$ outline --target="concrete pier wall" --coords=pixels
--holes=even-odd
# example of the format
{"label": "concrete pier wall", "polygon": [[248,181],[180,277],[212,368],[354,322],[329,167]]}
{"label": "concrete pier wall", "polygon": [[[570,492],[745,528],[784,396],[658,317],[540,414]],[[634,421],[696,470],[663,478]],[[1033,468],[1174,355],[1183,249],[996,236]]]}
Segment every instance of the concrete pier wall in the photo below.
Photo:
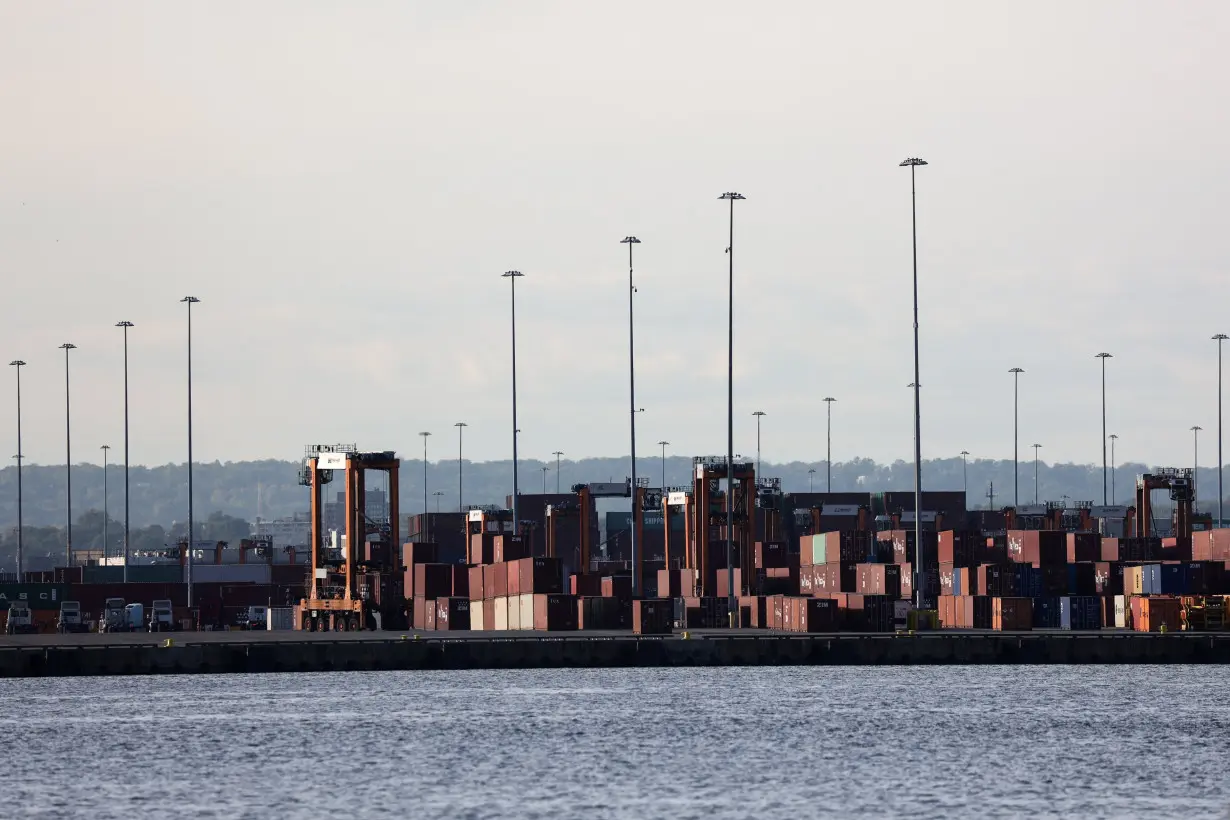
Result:
{"label": "concrete pier wall", "polygon": [[1185,664],[1230,663],[1230,633],[1183,634],[1117,633],[979,633],[939,632],[910,635],[867,634],[831,636],[754,634],[645,637],[622,634],[602,637],[552,636],[454,638],[373,634],[362,639],[270,639],[267,632],[258,639],[231,632],[227,639],[200,640],[194,635],[176,635],[169,646],[149,640],[111,643],[74,641],[75,636],[49,636],[40,642],[0,643],[0,677],[181,674],[256,672],[304,672],[346,670],[486,669],[536,668],[819,665],[1049,664]]}

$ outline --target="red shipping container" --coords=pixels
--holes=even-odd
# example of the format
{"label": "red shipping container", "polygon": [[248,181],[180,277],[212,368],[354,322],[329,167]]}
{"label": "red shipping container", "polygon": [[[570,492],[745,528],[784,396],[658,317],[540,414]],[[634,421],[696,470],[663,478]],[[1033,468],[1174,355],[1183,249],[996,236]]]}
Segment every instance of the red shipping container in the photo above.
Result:
{"label": "red shipping container", "polygon": [[982,533],[959,530],[946,530],[938,533],[938,563],[943,564],[950,564],[956,567],[977,566],[980,555],[985,551]]}
{"label": "red shipping container", "polygon": [[672,602],[666,599],[640,599],[632,601],[632,628],[633,634],[643,635],[656,634],[670,634],[672,630],[673,608]]}
{"label": "red shipping container", "polygon": [[1000,631],[1021,631],[1032,630],[1033,618],[1033,599],[1025,598],[995,597],[992,601],[992,629]]}
{"label": "red shipping container", "polygon": [[427,600],[420,596],[417,596],[412,599],[411,616],[411,625],[417,629],[422,629],[426,628],[426,618]]}
{"label": "red shipping container", "polygon": [[785,618],[784,614],[785,602],[785,595],[773,595],[766,603],[766,614],[769,619],[768,629],[780,630],[784,629]]}
{"label": "red shipping container", "polygon": [[805,566],[800,568],[799,581],[799,590],[800,594],[808,596],[812,595],[814,590],[814,580],[815,574],[813,566]]}
{"label": "red shipping container", "polygon": [[895,609],[893,600],[886,595],[868,595],[849,593],[834,598],[842,609],[843,625],[851,631],[888,632],[895,631]]}
{"label": "red shipping container", "polygon": [[1192,532],[1192,560],[1197,561],[1207,561],[1216,560],[1213,556],[1213,530],[1204,530]]}
{"label": "red shipping container", "polygon": [[423,629],[430,631],[436,630],[437,626],[437,612],[435,600],[426,600],[424,614],[425,615]]}
{"label": "red shipping container", "polygon": [[410,599],[414,597],[414,569],[411,567],[404,570],[402,574],[403,578],[403,595],[406,599]]}
{"label": "red shipping container", "polygon": [[507,596],[507,570],[504,564],[488,564],[483,566],[484,576],[484,593],[486,599]]}
{"label": "red shipping container", "polygon": [[658,581],[658,596],[666,598],[685,597],[695,597],[697,592],[697,574],[695,570],[687,569],[663,569],[657,571]]}
{"label": "red shipping container", "polygon": [[767,628],[768,623],[766,603],[767,599],[763,596],[744,596],[738,599],[740,608],[748,610],[748,626],[752,628]]}
{"label": "red shipping container", "polygon": [[468,576],[468,596],[472,601],[477,600],[482,600],[487,597],[484,593],[486,576],[486,567],[482,566],[474,566],[468,568],[467,572]]}
{"label": "red shipping container", "polygon": [[840,626],[840,611],[835,601],[829,599],[807,598],[795,599],[797,631],[807,633],[833,632],[838,630]]}
{"label": "red shipping container", "polygon": [[415,564],[414,569],[414,582],[413,589],[414,595],[430,599],[448,597],[452,594],[453,580],[453,565],[445,564]]}
{"label": "red shipping container", "polygon": [[939,567],[939,574],[940,594],[946,596],[950,596],[954,595],[954,568],[952,564],[947,564],[941,563]]}
{"label": "red shipping container", "polygon": [[1135,631],[1154,632],[1166,631],[1171,632],[1177,631],[1181,628],[1182,605],[1179,599],[1166,597],[1133,596],[1131,600],[1132,616],[1132,627]]}
{"label": "red shipping container", "polygon": [[463,597],[469,600],[469,581],[470,579],[469,568],[463,565],[452,565],[453,578],[452,587],[452,597]]}
{"label": "red shipping container", "polygon": [[856,591],[861,594],[886,595],[894,599],[901,599],[901,566],[894,564],[859,564],[857,568]]}
{"label": "red shipping container", "polygon": [[425,543],[409,542],[402,545],[402,562],[403,568],[410,568],[417,564],[436,563],[438,554],[437,545],[433,543]]}
{"label": "red shipping container", "polygon": [[1067,546],[1066,533],[1058,531],[1020,530],[1009,530],[1007,534],[1008,559],[1016,563],[1024,563],[1039,567],[1046,565],[1065,564],[1067,559]]}
{"label": "red shipping container", "polygon": [[900,574],[901,588],[901,600],[913,600],[914,588],[914,576],[912,563],[904,563],[899,565],[901,568]]}
{"label": "red shipping container", "polygon": [[482,601],[483,611],[483,623],[488,631],[494,629],[495,617],[495,612],[497,604],[495,598],[489,598]]}
{"label": "red shipping container", "polygon": [[478,533],[480,534],[471,534],[469,541],[469,548],[467,556],[467,564],[491,564],[495,562],[494,534]]}
{"label": "red shipping container", "polygon": [[507,595],[512,596],[521,594],[526,591],[521,589],[521,576],[519,567],[516,561],[499,563],[496,565],[502,568],[506,578],[506,583]]}
{"label": "red shipping container", "polygon": [[1230,561],[1230,529],[1223,528],[1211,530],[1211,560],[1218,561]]}
{"label": "red shipping container", "polygon": [[558,559],[541,556],[520,558],[509,567],[510,579],[508,583],[512,584],[511,576],[514,571],[519,574],[519,594],[560,594],[562,590],[562,572]]}
{"label": "red shipping container", "polygon": [[631,598],[632,594],[632,579],[630,575],[620,575],[616,576],[606,576],[601,578],[600,587],[601,597]]}
{"label": "red shipping container", "polygon": [[577,605],[575,596],[560,594],[533,594],[533,606],[534,618],[533,629],[541,631],[569,631],[577,629]]}
{"label": "red shipping container", "polygon": [[1087,532],[1067,533],[1067,563],[1095,562],[1101,560],[1101,538],[1097,533]]}
{"label": "red shipping container", "polygon": [[736,568],[732,570],[721,569],[716,571],[715,593],[715,597],[726,598],[730,596],[731,584],[731,579],[733,575],[734,596],[738,596],[743,594],[742,569]]}
{"label": "red shipping container", "polygon": [[529,557],[529,545],[521,536],[496,535],[493,539],[494,561],[498,563],[506,563]]}
{"label": "red shipping container", "polygon": [[784,542],[755,542],[754,565],[758,569],[785,567],[789,566],[788,559],[789,555]]}
{"label": "red shipping container", "polygon": [[[1112,596],[1124,594],[1124,564],[1117,562],[1096,562],[1094,566],[1094,575],[1095,593],[1102,596]],[[1104,620],[1104,623],[1114,623],[1113,613],[1109,621]]]}
{"label": "red shipping container", "polygon": [[807,535],[799,537],[799,548],[800,562],[802,566],[811,566],[813,562],[812,555],[812,550],[813,536]]}
{"label": "red shipping container", "polygon": [[435,602],[436,615],[435,622],[435,629],[443,631],[468,631],[470,627],[470,610],[471,602],[468,598],[460,597],[439,598]]}
{"label": "red shipping container", "polygon": [[570,575],[569,589],[570,594],[578,596],[601,596],[601,577],[593,574]]}

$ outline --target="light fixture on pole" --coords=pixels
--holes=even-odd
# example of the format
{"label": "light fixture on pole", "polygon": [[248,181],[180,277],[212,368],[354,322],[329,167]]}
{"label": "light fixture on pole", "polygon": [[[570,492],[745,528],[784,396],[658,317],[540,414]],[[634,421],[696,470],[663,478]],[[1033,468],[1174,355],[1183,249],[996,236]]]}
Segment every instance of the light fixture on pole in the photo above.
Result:
{"label": "light fixture on pole", "polygon": [[662,488],[664,492],[667,485],[666,484],[665,453],[665,448],[671,443],[668,441],[662,440],[656,443],[662,448],[661,460],[662,472]]}
{"label": "light fixture on pole", "polygon": [[440,513],[440,497],[444,495],[444,491],[438,490],[433,492],[433,496],[435,496],[437,501],[437,515],[441,514]]}
{"label": "light fixture on pole", "polygon": [[922,504],[921,499],[921,449],[919,331],[917,239],[915,172],[917,167],[927,165],[927,161],[914,157],[902,161],[898,166],[910,168],[911,182],[912,241],[913,255],[913,283],[914,393],[915,497],[915,510],[914,523],[916,552],[914,558],[916,608],[922,609],[925,597],[922,584],[924,560],[921,533]]}
{"label": "light fixture on pole", "polygon": [[464,422],[458,422],[454,425],[458,430],[458,512],[464,511],[463,502],[463,463],[462,459],[463,431],[466,426],[469,426]]}
{"label": "light fixture on pole", "polygon": [[970,453],[968,451],[962,450],[960,454],[962,458],[963,468],[963,491],[967,498],[967,504],[968,502],[968,486],[967,463],[967,458]]}
{"label": "light fixture on pole", "polygon": [[814,476],[816,472],[815,468],[811,468],[808,470],[809,478],[809,493],[814,492]]}
{"label": "light fixture on pole", "polygon": [[1103,504],[1108,505],[1107,486],[1108,471],[1107,466],[1107,448],[1106,443],[1107,439],[1106,426],[1106,360],[1112,357],[1111,353],[1101,352],[1095,356],[1101,360],[1102,392],[1102,438],[1103,460]]}
{"label": "light fixture on pole", "polygon": [[512,371],[512,416],[513,438],[513,496],[512,511],[514,535],[520,535],[519,507],[518,502],[519,497],[518,458],[517,400],[516,379],[515,284],[518,278],[525,276],[520,271],[511,270],[506,272],[501,276],[510,280]]}
{"label": "light fixture on pole", "polygon": [[1198,470],[1198,434],[1203,428],[1197,425],[1190,428],[1193,433],[1193,463],[1192,492],[1193,496],[1192,501],[1192,510],[1194,514],[1198,509],[1197,505],[1198,495],[1198,480],[1197,476]]}
{"label": "light fixture on pole", "polygon": [[192,296],[185,296],[180,301],[187,304],[188,400],[188,462],[187,466],[188,478],[188,529],[187,544],[188,548],[187,573],[187,605],[191,609],[193,604],[194,528],[193,456],[192,393],[192,330],[191,322],[192,306],[201,300]]}
{"label": "light fixture on pole", "polygon": [[130,321],[121,321],[115,326],[123,329],[123,359],[124,381],[124,482],[125,496],[124,547],[123,580],[126,584],[129,580],[128,575],[130,532],[129,467],[130,463],[129,440],[129,400],[128,377],[128,329],[135,325]]}
{"label": "light fixture on pole", "polygon": [[108,493],[108,453],[110,445],[105,444],[100,446],[103,456],[104,498],[104,511],[102,541],[102,546],[104,565],[108,556],[108,528],[109,516]]}
{"label": "light fixture on pole", "polygon": [[[626,236],[620,243],[628,245],[628,261],[629,267],[628,282],[629,330],[629,364],[630,392],[629,397],[630,419],[631,485],[633,511],[633,520],[637,519],[636,431],[635,368],[633,306],[636,289],[633,283],[633,246],[641,242],[636,236]],[[630,533],[630,548],[632,563],[632,594],[634,598],[640,598],[642,585],[640,551],[642,546],[637,537],[637,527],[633,526]]]}
{"label": "light fixture on pole", "polygon": [[557,495],[561,493],[560,482],[560,459],[563,454],[563,451],[555,451],[551,454],[556,455],[556,459]]}
{"label": "light fixture on pole", "polygon": [[1039,450],[1042,445],[1038,443],[1036,443],[1031,446],[1035,449],[1035,466],[1034,475],[1035,493],[1035,505],[1039,504]]}
{"label": "light fixture on pole", "polygon": [[1218,483],[1218,519],[1216,527],[1220,528],[1224,526],[1223,509],[1223,499],[1224,495],[1222,483],[1223,479],[1222,430],[1222,342],[1229,338],[1226,334],[1220,333],[1211,338],[1217,342],[1218,352],[1218,461],[1217,465]]}
{"label": "light fixture on pole", "polygon": [[1110,474],[1111,488],[1111,500],[1115,500],[1115,446],[1118,436],[1115,434],[1110,434],[1108,437],[1110,441],[1110,450],[1111,470]]}
{"label": "light fixture on pole", "polygon": [[837,400],[832,397],[826,397],[822,400],[826,403],[826,492],[831,493],[831,429],[831,411],[832,403]]}
{"label": "light fixture on pole", "polygon": [[431,433],[425,431],[419,433],[423,440],[423,499],[424,503],[423,516],[426,532],[426,536],[429,543],[431,540],[431,522],[429,517],[428,502],[428,477],[427,470],[428,466],[427,455],[427,440]]}
{"label": "light fixture on pole", "polygon": [[547,493],[547,479],[550,469],[549,465],[544,464],[541,469],[543,478],[543,492],[544,497]]}
{"label": "light fixture on pole", "polygon": [[22,448],[21,413],[21,368],[27,364],[22,360],[15,360],[9,363],[15,368],[16,374],[17,451],[16,457],[17,465],[17,563],[18,583],[24,579],[24,550],[22,470],[23,455]]}
{"label": "light fixture on pole", "polygon": [[1014,502],[1014,506],[1019,506],[1019,496],[1018,427],[1018,417],[1019,375],[1025,371],[1021,368],[1015,367],[1009,371],[1014,377]]}
{"label": "light fixture on pole", "polygon": [[65,343],[59,347],[65,351],[66,421],[66,523],[66,566],[71,567],[73,563],[72,550],[71,478],[71,414],[69,364],[69,351],[76,348],[75,344]]}
{"label": "light fixture on pole", "polygon": [[756,472],[758,478],[761,474],[761,419],[767,414],[763,411],[754,411],[752,415],[756,418],[757,445]]}
{"label": "light fixture on pole", "polygon": [[733,225],[735,201],[744,200],[744,196],[736,192],[725,192],[718,199],[730,201],[729,239],[726,251],[729,266],[728,303],[728,441],[727,464],[727,493],[726,514],[728,603],[729,623],[732,629],[738,622],[738,609],[736,605],[736,592],[733,580],[734,555],[733,494],[734,481],[733,474]]}

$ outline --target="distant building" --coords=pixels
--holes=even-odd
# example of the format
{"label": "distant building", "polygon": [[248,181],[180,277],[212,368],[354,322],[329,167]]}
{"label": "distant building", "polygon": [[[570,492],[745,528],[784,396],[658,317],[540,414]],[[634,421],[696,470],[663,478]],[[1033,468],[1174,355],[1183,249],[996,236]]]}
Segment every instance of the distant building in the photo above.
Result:
{"label": "distant building", "polygon": [[275,548],[279,549],[287,546],[302,547],[311,546],[311,530],[310,513],[305,511],[292,514],[289,518],[285,517],[269,520],[259,518],[251,524],[251,535],[255,538],[270,538]]}

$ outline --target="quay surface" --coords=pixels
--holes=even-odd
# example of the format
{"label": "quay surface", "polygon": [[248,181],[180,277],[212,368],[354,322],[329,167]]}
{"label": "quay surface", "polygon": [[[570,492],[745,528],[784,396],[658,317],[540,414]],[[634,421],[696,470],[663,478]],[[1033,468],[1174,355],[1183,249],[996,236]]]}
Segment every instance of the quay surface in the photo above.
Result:
{"label": "quay surface", "polygon": [[1003,632],[950,630],[892,634],[882,633],[802,634],[755,630],[703,630],[659,636],[638,636],[625,632],[413,632],[344,633],[252,632],[137,633],[9,636],[0,638],[0,677],[294,672],[372,670],[815,665],[1107,664],[1230,664],[1230,633],[1140,633],[1120,630]]}

